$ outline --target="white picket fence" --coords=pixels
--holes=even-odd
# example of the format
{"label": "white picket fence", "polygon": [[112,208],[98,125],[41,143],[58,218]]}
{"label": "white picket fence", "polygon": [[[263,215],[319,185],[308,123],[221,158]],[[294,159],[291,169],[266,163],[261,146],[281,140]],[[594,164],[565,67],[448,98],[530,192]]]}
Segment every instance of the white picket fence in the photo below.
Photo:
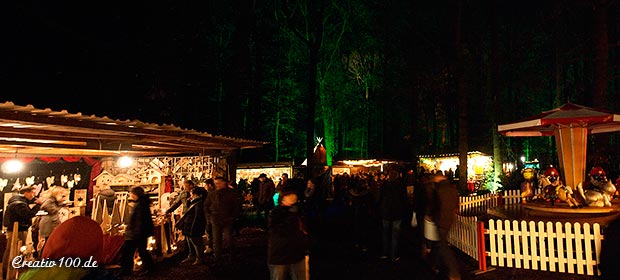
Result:
{"label": "white picket fence", "polygon": [[475,216],[471,216],[469,217],[457,215],[457,219],[450,230],[448,238],[449,243],[453,246],[457,248],[464,253],[478,261],[480,253],[479,251],[478,232],[477,228],[478,218]]}
{"label": "white picket fence", "polygon": [[488,227],[488,233],[490,244],[488,253],[492,266],[511,267],[556,272],[562,272],[575,274],[600,275],[596,268],[603,238],[600,225],[596,223],[592,225],[585,223],[548,223],[529,221],[489,220]]}
{"label": "white picket fence", "polygon": [[[503,204],[506,205],[514,204],[518,204],[522,203],[521,191],[519,190],[505,190],[502,192],[502,196]],[[535,189],[534,192],[535,195],[539,194],[542,190],[540,189]]]}
{"label": "white picket fence", "polygon": [[465,213],[475,208],[485,208],[494,207],[498,206],[498,198],[497,200],[498,194],[488,193],[483,195],[469,196],[463,196],[459,197],[459,213]]}
{"label": "white picket fence", "polygon": [[[449,242],[453,246],[479,262],[480,270],[486,270],[487,257],[491,266],[509,267],[576,274],[599,275],[597,265],[603,236],[600,224],[560,223],[507,220],[489,220],[486,227],[478,219],[476,215],[468,216],[458,215],[449,235]],[[502,204],[514,204],[521,203],[521,190],[507,190],[499,194],[488,194],[477,196],[459,197],[459,213],[471,213],[498,206]]]}

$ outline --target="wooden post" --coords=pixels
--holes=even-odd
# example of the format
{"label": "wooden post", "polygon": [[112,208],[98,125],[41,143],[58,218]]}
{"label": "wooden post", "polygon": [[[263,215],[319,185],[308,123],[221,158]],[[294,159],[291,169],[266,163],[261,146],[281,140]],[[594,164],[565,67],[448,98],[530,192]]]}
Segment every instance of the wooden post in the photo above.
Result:
{"label": "wooden post", "polygon": [[487,270],[486,259],[486,252],[485,235],[484,222],[480,221],[477,223],[477,227],[478,247],[479,269],[481,271],[485,271]]}
{"label": "wooden post", "polygon": [[16,278],[16,273],[15,269],[12,265],[12,261],[15,257],[16,256],[19,249],[20,242],[19,237],[19,224],[18,222],[14,222],[13,226],[13,230],[11,234],[11,243],[6,246],[10,246],[9,257],[7,260],[2,260],[8,262],[7,265],[7,280],[15,280]]}
{"label": "wooden post", "polygon": [[166,236],[166,229],[165,231],[166,226],[166,222],[165,221],[161,223],[160,234],[161,235],[160,242],[160,248],[162,252],[162,255],[166,255],[169,249],[168,242]]}
{"label": "wooden post", "polygon": [[93,208],[91,212],[91,219],[97,221],[96,216],[97,218],[98,212],[99,201],[98,196],[94,198]]}

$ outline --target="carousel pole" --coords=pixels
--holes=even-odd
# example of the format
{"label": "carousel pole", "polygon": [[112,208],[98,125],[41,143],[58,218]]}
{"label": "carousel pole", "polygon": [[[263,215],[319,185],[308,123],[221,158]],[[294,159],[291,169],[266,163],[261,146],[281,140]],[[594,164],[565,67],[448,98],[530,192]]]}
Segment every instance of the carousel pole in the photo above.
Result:
{"label": "carousel pole", "polygon": [[565,180],[564,185],[571,187],[574,191],[579,183],[583,182],[585,174],[587,142],[587,137],[588,131],[586,127],[573,127],[572,125],[567,127],[561,127],[555,130],[555,137],[558,150],[558,157],[562,174]]}

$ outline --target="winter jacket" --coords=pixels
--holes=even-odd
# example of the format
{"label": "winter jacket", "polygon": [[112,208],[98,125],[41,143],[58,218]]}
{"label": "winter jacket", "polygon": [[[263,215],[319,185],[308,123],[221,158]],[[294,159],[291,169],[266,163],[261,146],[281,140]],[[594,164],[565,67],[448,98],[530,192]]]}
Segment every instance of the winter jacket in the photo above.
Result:
{"label": "winter jacket", "polygon": [[204,202],[205,198],[202,195],[190,201],[190,205],[187,212],[181,217],[180,221],[182,221],[182,232],[184,236],[202,236],[205,232],[206,226],[206,222],[204,210]]}
{"label": "winter jacket", "polygon": [[45,200],[41,206],[41,210],[43,210],[48,213],[41,217],[39,223],[39,236],[45,238],[49,237],[52,231],[61,223],[59,213],[60,208],[61,210],[61,205],[57,203],[56,198],[50,197]]}
{"label": "winter jacket", "polygon": [[3,221],[3,225],[7,228],[8,232],[13,230],[13,224],[16,220],[18,223],[18,231],[27,231],[32,224],[32,219],[38,211],[40,207],[39,203],[32,208],[29,207],[30,200],[29,202],[23,195],[19,194],[20,195],[13,195],[9,200],[4,214]]}
{"label": "winter jacket", "polygon": [[258,203],[261,205],[269,205],[273,206],[273,197],[275,193],[275,186],[274,182],[270,179],[266,178],[264,182],[259,183],[258,199]]}
{"label": "winter jacket", "polygon": [[269,219],[268,254],[268,264],[279,265],[291,264],[296,263],[305,258],[307,247],[306,237],[300,225],[301,217],[297,206],[284,206],[278,205],[270,212]]}
{"label": "winter jacket", "polygon": [[189,199],[191,195],[188,191],[183,190],[176,196],[174,202],[169,206],[171,207],[165,211],[169,214],[175,211],[179,206],[183,205],[183,214],[186,214],[185,213],[189,207],[189,203],[190,201]]}
{"label": "winter jacket", "polygon": [[150,208],[150,198],[146,195],[142,195],[132,204],[134,204],[130,212],[128,221],[125,230],[125,240],[137,240],[148,237],[153,235],[154,230],[154,226],[151,215]]}
{"label": "winter jacket", "polygon": [[456,219],[456,212],[458,211],[459,203],[459,194],[454,185],[444,177],[444,178],[433,184],[430,182],[425,187],[427,191],[427,197],[428,199],[426,207],[426,215],[430,215],[433,220],[439,229],[441,234],[446,236],[440,236],[447,239],[447,234]]}
{"label": "winter jacket", "polygon": [[235,219],[240,216],[242,208],[242,199],[240,194],[237,190],[229,188],[220,189],[208,192],[207,198],[204,203],[204,211],[208,218],[210,223],[222,226],[232,225]]}
{"label": "winter jacket", "polygon": [[408,212],[408,206],[406,188],[404,184],[399,180],[387,180],[383,185],[380,190],[380,195],[379,208],[382,220],[395,221],[402,220]]}
{"label": "winter jacket", "polygon": [[106,205],[108,209],[108,213],[112,213],[112,212],[116,198],[115,191],[111,189],[104,189],[99,192],[99,194],[97,198],[99,201],[100,205],[103,205],[104,201],[106,202]]}

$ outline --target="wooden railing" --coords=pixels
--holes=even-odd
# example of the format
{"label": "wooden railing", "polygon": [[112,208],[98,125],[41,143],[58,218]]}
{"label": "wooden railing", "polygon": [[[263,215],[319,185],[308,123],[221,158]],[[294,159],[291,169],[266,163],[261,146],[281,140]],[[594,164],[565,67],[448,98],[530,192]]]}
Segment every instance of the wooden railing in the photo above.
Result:
{"label": "wooden railing", "polygon": [[490,245],[488,254],[493,266],[510,267],[577,274],[598,275],[597,266],[602,241],[601,226],[597,223],[593,224],[567,223],[537,222],[531,221],[489,220],[488,236]]}
{"label": "wooden railing", "polygon": [[475,212],[482,212],[491,207],[496,207],[502,204],[512,204],[521,203],[520,190],[510,190],[497,194],[487,194],[479,196],[460,197],[459,214],[451,230],[448,238],[451,245],[479,262],[480,271],[487,270],[486,263],[489,258],[491,266],[510,267],[576,274],[600,275],[597,266],[603,237],[601,226],[597,223],[591,225],[587,223],[560,223],[508,220],[489,220],[487,224],[479,220]]}

